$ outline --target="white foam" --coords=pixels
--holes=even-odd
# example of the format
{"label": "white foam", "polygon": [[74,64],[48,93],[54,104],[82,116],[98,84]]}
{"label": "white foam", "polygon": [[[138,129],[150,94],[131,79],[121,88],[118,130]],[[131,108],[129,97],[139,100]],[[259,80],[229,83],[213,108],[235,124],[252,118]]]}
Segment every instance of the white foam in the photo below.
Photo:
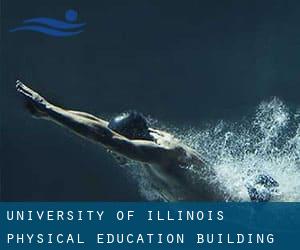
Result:
{"label": "white foam", "polygon": [[[189,129],[188,131],[184,130],[176,129],[176,135],[186,144],[200,152],[209,163],[215,168],[220,185],[219,190],[227,194],[229,198],[239,201],[249,200],[248,194],[244,184],[259,173],[267,173],[280,183],[279,194],[274,200],[283,201],[300,201],[300,169],[299,165],[300,155],[300,117],[299,112],[292,113],[282,101],[277,98],[273,98],[272,100],[263,102],[259,105],[255,113],[252,117],[236,122],[221,121],[203,130]],[[159,190],[155,190],[147,173],[140,167],[132,167],[134,176],[138,182],[141,193],[148,199],[156,199],[159,195]],[[197,171],[193,171],[193,175],[197,175]]]}

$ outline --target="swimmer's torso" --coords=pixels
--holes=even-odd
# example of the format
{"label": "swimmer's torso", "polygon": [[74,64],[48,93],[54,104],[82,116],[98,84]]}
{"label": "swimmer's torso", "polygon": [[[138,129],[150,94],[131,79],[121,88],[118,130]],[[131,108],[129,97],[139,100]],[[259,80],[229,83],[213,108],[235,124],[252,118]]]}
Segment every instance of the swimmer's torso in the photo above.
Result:
{"label": "swimmer's torso", "polygon": [[191,156],[188,152],[193,150],[181,144],[178,140],[168,133],[159,131],[156,131],[150,134],[153,136],[156,143],[165,147],[174,148],[172,151],[176,155],[169,157],[175,161],[167,161],[162,165],[150,165],[146,167],[151,181],[161,194],[163,199],[170,200],[214,200],[225,199],[216,193],[218,192],[211,191],[217,189],[210,184],[209,178],[206,176],[201,176],[201,172],[205,166],[191,166],[190,161]]}
{"label": "swimmer's torso", "polygon": [[148,166],[145,166],[151,182],[156,191],[160,193],[162,199],[170,201],[177,201],[184,200],[188,201],[211,200],[220,200],[221,197],[212,191],[212,187],[208,184],[206,179],[201,177],[194,171],[189,167],[178,166],[174,165],[170,166],[165,166],[152,165]]}

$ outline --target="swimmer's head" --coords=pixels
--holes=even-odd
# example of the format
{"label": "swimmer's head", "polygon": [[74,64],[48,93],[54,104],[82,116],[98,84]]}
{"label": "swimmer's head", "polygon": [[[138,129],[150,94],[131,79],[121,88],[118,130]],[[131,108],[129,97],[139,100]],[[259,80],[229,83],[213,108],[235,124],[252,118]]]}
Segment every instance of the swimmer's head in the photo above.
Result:
{"label": "swimmer's head", "polygon": [[112,119],[110,121],[108,125],[109,128],[114,131],[130,139],[132,139],[153,140],[153,138],[150,134],[149,129],[149,125],[147,120],[144,115],[135,111],[128,111],[130,112],[125,112],[118,115]]}

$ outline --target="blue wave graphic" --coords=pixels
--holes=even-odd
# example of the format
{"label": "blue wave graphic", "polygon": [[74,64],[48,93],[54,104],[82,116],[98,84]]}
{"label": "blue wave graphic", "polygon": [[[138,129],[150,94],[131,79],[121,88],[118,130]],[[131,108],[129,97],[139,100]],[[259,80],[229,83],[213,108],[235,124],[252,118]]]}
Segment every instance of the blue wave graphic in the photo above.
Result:
{"label": "blue wave graphic", "polygon": [[26,26],[18,27],[14,29],[10,30],[10,32],[20,31],[25,30],[38,32],[53,36],[59,37],[63,37],[76,35],[82,32],[83,32],[83,30],[75,31],[68,31],[70,32],[56,30],[41,26],[37,26],[31,25],[33,26]]}
{"label": "blue wave graphic", "polygon": [[24,26],[20,26],[13,29],[9,30],[10,32],[23,31],[32,31],[41,33],[46,34],[51,36],[60,37],[73,36],[83,32],[83,26],[87,25],[84,23],[72,23],[76,21],[77,17],[77,12],[73,10],[67,10],[65,13],[65,17],[66,21],[63,21],[51,18],[41,17],[29,19],[23,21]]}
{"label": "blue wave graphic", "polygon": [[58,20],[50,18],[46,18],[40,17],[41,18],[36,18],[25,20],[24,19],[23,23],[35,23],[40,24],[47,25],[52,28],[63,29],[71,29],[83,27],[85,24],[86,23],[73,24]]}

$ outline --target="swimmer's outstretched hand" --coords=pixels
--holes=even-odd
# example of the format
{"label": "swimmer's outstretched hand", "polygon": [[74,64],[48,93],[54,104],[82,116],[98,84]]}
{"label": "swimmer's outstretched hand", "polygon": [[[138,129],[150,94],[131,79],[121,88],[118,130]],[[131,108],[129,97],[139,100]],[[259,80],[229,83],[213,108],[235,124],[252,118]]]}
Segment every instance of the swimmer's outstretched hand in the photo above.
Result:
{"label": "swimmer's outstretched hand", "polygon": [[49,104],[44,98],[34,91],[28,87],[19,80],[17,80],[16,83],[16,90],[25,98],[26,102],[26,107],[34,117],[38,118],[47,116],[46,112],[47,105],[49,105]]}

